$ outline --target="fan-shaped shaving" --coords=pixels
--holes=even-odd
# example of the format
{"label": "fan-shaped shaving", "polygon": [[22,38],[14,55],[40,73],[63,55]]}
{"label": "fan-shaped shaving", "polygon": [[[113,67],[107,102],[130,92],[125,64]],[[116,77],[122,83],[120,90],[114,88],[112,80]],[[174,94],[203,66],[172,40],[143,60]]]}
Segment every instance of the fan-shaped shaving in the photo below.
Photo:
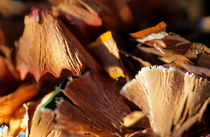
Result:
{"label": "fan-shaped shaving", "polygon": [[165,68],[161,66],[153,66],[151,67],[146,67],[141,70],[132,81],[126,84],[122,89],[120,93],[140,107],[143,111],[149,118],[151,126],[156,133],[162,136],[172,136],[176,137],[181,136],[184,131],[188,129],[196,122],[200,120],[205,110],[207,105],[210,100],[210,85],[207,80],[190,73],[185,73],[178,69],[174,68]]}

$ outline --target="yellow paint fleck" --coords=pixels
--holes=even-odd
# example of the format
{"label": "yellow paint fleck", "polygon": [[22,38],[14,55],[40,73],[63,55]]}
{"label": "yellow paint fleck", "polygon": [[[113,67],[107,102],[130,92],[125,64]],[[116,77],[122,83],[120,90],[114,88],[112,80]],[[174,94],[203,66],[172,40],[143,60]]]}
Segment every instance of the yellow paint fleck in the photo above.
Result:
{"label": "yellow paint fleck", "polygon": [[95,42],[93,42],[86,47],[90,49],[98,46],[99,46],[104,43],[105,43],[109,40],[110,40],[111,37],[112,39],[112,33],[109,31],[106,32],[102,34],[97,38]]}

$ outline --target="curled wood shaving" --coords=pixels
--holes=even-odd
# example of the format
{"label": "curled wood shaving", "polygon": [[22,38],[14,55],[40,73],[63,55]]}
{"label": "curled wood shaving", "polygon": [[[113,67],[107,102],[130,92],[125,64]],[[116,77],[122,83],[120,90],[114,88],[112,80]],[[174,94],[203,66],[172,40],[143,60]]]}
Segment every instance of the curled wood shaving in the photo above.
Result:
{"label": "curled wood shaving", "polygon": [[73,101],[73,103],[94,121],[95,121],[104,128],[109,130],[113,132],[114,133],[122,134],[124,126],[122,122],[123,121],[123,117],[130,112],[129,108],[127,106],[124,102],[122,97],[118,94],[119,87],[109,78],[102,73],[94,72],[87,72],[86,74],[79,78],[78,79],[70,80],[67,85],[63,92],[69,98]]}
{"label": "curled wood shaving", "polygon": [[56,119],[57,123],[55,127],[56,128],[60,130],[63,130],[69,133],[79,135],[87,135],[91,137],[93,136],[94,137],[98,136],[103,137],[107,137],[107,136],[111,137],[115,136],[113,133],[100,125],[94,120],[89,117],[86,113],[81,110],[76,106],[70,103],[64,99],[62,98],[60,98],[56,103],[58,109],[56,111]]}
{"label": "curled wood shaving", "polygon": [[179,137],[180,136],[194,124],[198,121],[200,121],[207,106],[210,101],[210,85],[208,80],[204,79],[193,74],[185,73],[180,70],[173,68],[168,69],[161,66],[156,67],[154,66],[152,67],[146,67],[141,70],[132,81],[127,83],[121,90],[121,94],[126,97],[140,107],[150,120],[150,124],[154,132],[162,137],[167,136]]}
{"label": "curled wood shaving", "polygon": [[8,95],[7,95],[0,97],[0,124],[4,123],[8,123],[10,119],[11,119],[13,115],[19,108],[23,103],[31,99],[35,96],[36,96],[39,90],[39,84],[23,84],[23,85],[19,87],[16,91]]}
{"label": "curled wood shaving", "polygon": [[64,25],[63,23],[56,18],[49,12],[45,10],[33,9],[31,14],[25,17],[25,28],[22,36],[17,43],[17,53],[16,60],[17,64],[16,68],[20,73],[21,79],[24,79],[28,73],[33,74],[37,82],[42,76],[48,72],[55,76],[55,77],[59,77],[63,69],[66,69],[70,71],[72,75],[79,76],[83,70],[88,68],[96,71],[98,69],[98,65],[96,62],[88,53],[82,46],[79,42],[73,35]]}

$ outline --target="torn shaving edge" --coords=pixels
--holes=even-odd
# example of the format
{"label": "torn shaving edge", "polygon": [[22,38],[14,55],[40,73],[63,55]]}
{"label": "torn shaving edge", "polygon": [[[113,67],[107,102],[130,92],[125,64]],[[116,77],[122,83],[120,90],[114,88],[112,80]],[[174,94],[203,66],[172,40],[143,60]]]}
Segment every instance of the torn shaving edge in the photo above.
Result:
{"label": "torn shaving edge", "polygon": [[[152,69],[167,70],[172,71],[176,71],[183,75],[186,75],[191,77],[195,76],[198,77],[200,76],[198,76],[193,73],[185,72],[177,68],[173,67],[165,68],[167,67],[162,66],[158,65],[160,66],[152,66],[144,67],[138,72],[139,73],[135,75],[135,78],[130,81],[131,82],[126,83],[124,87],[120,90],[120,94],[123,94],[124,89],[125,89],[134,83],[139,75],[144,73],[146,71]],[[200,79],[205,79],[201,77],[200,77]]]}
{"label": "torn shaving edge", "polygon": [[[210,96],[209,92],[202,93],[196,92],[199,96],[202,94],[206,96],[207,97],[202,103],[202,108],[198,109],[197,107],[196,111],[190,113],[190,121],[188,120],[184,121],[180,119],[178,119],[182,121],[180,122],[176,121],[175,124],[173,121],[171,126],[170,126],[171,122],[166,126],[163,126],[164,129],[162,131],[158,125],[154,120],[157,120],[157,116],[156,118],[153,117],[155,113],[152,113],[153,109],[149,108],[153,106],[155,107],[154,102],[155,101],[151,102],[148,96],[152,95],[154,97],[152,94],[153,91],[149,89],[151,91],[144,90],[142,94],[145,94],[146,97],[145,100],[142,99],[142,102],[146,101],[148,104],[149,109],[145,108],[140,105],[143,105],[137,101],[141,99],[141,94],[137,95],[136,100],[135,98],[134,103],[138,103],[136,105],[144,110],[146,114],[148,110],[147,118],[148,116],[150,120],[150,124],[152,125],[153,131],[162,136],[171,135],[175,137],[177,137],[181,136],[184,132],[184,131],[189,129],[196,122],[200,121],[206,108],[210,101]],[[144,81],[142,81],[144,82],[147,88],[149,86],[148,82],[149,83],[153,76],[151,74],[148,79],[144,76],[146,76],[149,71],[156,72],[161,71],[165,73],[170,73],[178,75],[182,75],[182,77],[193,79],[197,79],[197,82],[202,83],[206,83],[202,86],[206,86],[207,89],[203,90],[207,92],[209,88],[210,90],[209,82],[208,80],[202,77],[195,75],[194,73],[184,72],[181,70],[174,67],[170,67],[168,68],[161,66],[151,66],[149,67],[145,67],[140,70],[133,80],[132,80],[128,83],[120,90],[120,94],[124,96],[133,102],[133,96],[135,96],[135,93],[133,93],[129,90],[128,89],[139,82],[140,86],[141,81],[141,77],[144,77],[148,80]],[[198,99],[193,103],[192,101],[194,95],[195,99],[195,92],[191,97],[191,102],[192,104],[186,107],[192,107],[194,103],[199,103],[197,102],[201,99],[198,97]],[[177,113],[173,115],[170,119],[174,119],[180,118],[178,117],[182,114],[178,111]],[[168,108],[173,107],[173,113],[176,108],[177,108],[175,104],[166,104],[167,109]],[[177,105],[183,105],[184,100],[186,103],[186,99],[179,99],[175,101],[181,101],[182,103]],[[185,108],[179,109],[185,113],[185,117],[188,117],[187,114],[189,110],[183,111],[183,109]],[[173,126],[174,123],[175,128],[170,130],[167,126],[171,127]],[[164,111],[161,116],[167,115]],[[183,89],[184,93],[188,91],[189,90]],[[165,88],[163,92],[169,92]],[[179,93],[176,88],[177,92],[172,94],[179,94]],[[137,92],[141,93],[141,90],[137,91]],[[162,78],[162,75],[157,76]],[[158,90],[157,88],[153,90],[156,91]],[[188,96],[188,93],[186,93],[186,96]],[[163,117],[163,121],[166,120]],[[202,90],[197,88],[196,88],[198,90]],[[172,91],[172,90],[169,89],[169,91]],[[191,114],[191,113],[195,113],[196,114]],[[167,76],[163,76],[164,78]],[[172,97],[169,98],[172,99]],[[167,98],[166,101],[167,103]]]}

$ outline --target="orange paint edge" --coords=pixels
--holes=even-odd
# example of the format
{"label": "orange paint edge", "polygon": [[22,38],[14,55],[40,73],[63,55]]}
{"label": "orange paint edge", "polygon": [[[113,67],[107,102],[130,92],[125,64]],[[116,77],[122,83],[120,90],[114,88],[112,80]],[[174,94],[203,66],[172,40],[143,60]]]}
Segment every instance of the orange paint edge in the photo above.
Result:
{"label": "orange paint edge", "polygon": [[147,36],[152,33],[159,32],[157,31],[165,30],[167,26],[168,25],[164,22],[161,22],[155,26],[151,27],[147,29],[142,30],[134,33],[130,33],[130,37],[131,36],[135,38],[141,38]]}

